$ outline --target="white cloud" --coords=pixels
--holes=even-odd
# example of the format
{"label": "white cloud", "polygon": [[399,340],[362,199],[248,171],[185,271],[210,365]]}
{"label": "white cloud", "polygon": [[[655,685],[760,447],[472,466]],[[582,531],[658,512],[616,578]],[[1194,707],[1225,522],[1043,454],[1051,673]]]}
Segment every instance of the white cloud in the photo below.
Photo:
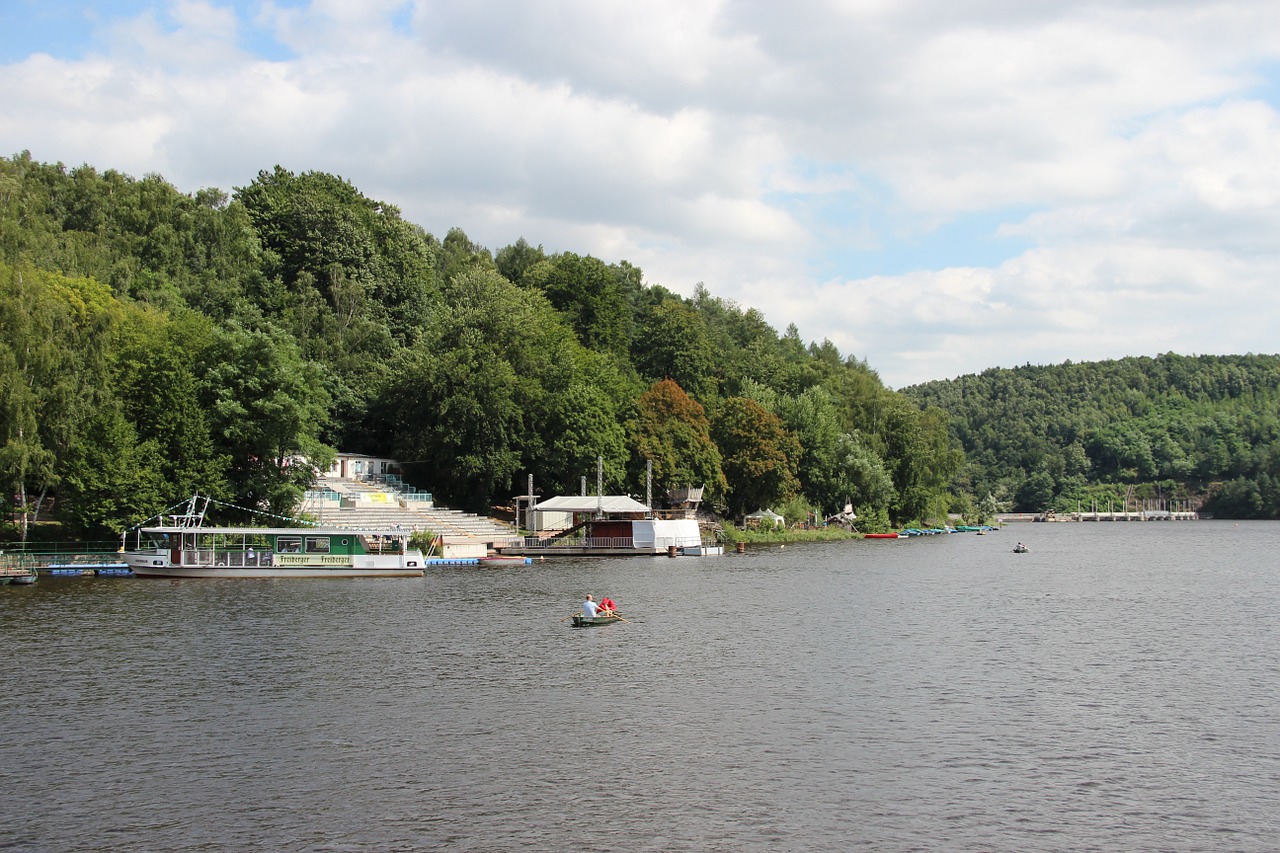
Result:
{"label": "white cloud", "polygon": [[[945,5],[919,0],[802,0],[787,4],[718,0],[606,4],[584,0],[440,0],[264,4],[251,16],[217,1],[179,0],[132,18],[111,18],[80,57],[56,59],[38,52],[0,69],[0,145],[42,159],[163,175],[185,190],[242,185],[272,165],[337,173],[439,235],[455,224],[494,250],[522,236],[535,244],[638,264],[651,280],[688,294],[700,280],[715,294],[761,310],[776,329],[795,321],[805,339],[829,339],[898,385],[1001,365],[1173,351],[1280,351],[1280,337],[1260,318],[1274,312],[1275,234],[1280,211],[1280,120],[1266,99],[1280,47],[1270,2],[985,2]],[[973,263],[973,234],[1003,238],[1011,253]],[[252,54],[256,39],[286,48],[274,58]],[[1229,308],[1250,299],[1245,317]]]}

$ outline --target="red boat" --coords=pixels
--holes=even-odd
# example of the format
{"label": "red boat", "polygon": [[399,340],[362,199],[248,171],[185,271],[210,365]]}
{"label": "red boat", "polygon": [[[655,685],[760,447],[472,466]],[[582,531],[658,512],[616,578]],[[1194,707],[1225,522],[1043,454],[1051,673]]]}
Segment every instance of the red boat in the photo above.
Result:
{"label": "red boat", "polygon": [[865,539],[895,539],[899,538],[899,534],[895,532],[888,533],[868,533],[863,535]]}

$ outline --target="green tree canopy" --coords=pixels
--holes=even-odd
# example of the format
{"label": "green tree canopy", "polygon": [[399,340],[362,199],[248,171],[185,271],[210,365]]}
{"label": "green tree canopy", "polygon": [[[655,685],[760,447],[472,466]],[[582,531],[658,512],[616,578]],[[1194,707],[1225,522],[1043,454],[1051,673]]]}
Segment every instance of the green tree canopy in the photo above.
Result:
{"label": "green tree canopy", "polygon": [[555,308],[561,312],[584,346],[600,351],[625,355],[630,342],[632,315],[631,301],[620,284],[616,272],[594,257],[563,253],[537,263],[525,270],[521,284],[541,291]]}
{"label": "green tree canopy", "polygon": [[723,467],[728,485],[726,502],[731,517],[741,517],[747,513],[789,499],[796,494],[800,486],[795,471],[801,452],[800,444],[786,429],[779,418],[754,401],[746,398],[734,397],[723,401],[712,422],[712,435],[723,456]]}
{"label": "green tree canopy", "polygon": [[673,380],[665,379],[655,383],[636,400],[628,430],[628,438],[631,448],[631,478],[636,487],[643,483],[648,463],[652,463],[654,486],[660,491],[686,487],[705,487],[704,500],[710,502],[723,501],[727,489],[720,453],[710,434],[710,424],[702,406],[690,397]]}

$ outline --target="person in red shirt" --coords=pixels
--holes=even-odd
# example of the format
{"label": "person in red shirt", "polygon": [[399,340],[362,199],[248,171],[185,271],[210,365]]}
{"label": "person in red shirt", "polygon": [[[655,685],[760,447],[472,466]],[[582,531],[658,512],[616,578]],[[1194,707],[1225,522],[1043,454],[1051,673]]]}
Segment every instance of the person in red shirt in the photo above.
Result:
{"label": "person in red shirt", "polygon": [[599,605],[600,615],[612,615],[616,609],[614,601],[606,596],[602,596]]}

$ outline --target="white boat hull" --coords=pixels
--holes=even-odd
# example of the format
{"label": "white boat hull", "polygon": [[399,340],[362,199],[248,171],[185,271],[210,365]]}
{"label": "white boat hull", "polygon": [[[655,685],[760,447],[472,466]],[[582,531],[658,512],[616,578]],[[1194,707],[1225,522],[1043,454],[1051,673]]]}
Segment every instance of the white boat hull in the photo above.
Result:
{"label": "white boat hull", "polygon": [[378,577],[423,577],[423,569],[402,568],[388,569],[365,569],[322,567],[274,567],[240,568],[184,566],[153,566],[142,568],[130,566],[135,576],[151,578],[261,578],[355,578]]}
{"label": "white boat hull", "polygon": [[425,560],[414,555],[398,556],[359,556],[351,558],[353,564],[334,561],[324,564],[300,564],[241,566],[194,564],[175,565],[164,552],[125,554],[125,561],[135,576],[149,578],[344,578],[389,577],[423,577]]}
{"label": "white boat hull", "polygon": [[[313,578],[422,577],[427,562],[421,551],[408,545],[413,532],[399,526],[370,528],[300,526],[283,528],[204,525],[204,513],[212,499],[192,498],[184,514],[174,514],[168,523],[134,528],[138,547],[122,554],[125,563],[137,578],[244,578],[248,579]],[[143,547],[144,536],[153,547]]]}

